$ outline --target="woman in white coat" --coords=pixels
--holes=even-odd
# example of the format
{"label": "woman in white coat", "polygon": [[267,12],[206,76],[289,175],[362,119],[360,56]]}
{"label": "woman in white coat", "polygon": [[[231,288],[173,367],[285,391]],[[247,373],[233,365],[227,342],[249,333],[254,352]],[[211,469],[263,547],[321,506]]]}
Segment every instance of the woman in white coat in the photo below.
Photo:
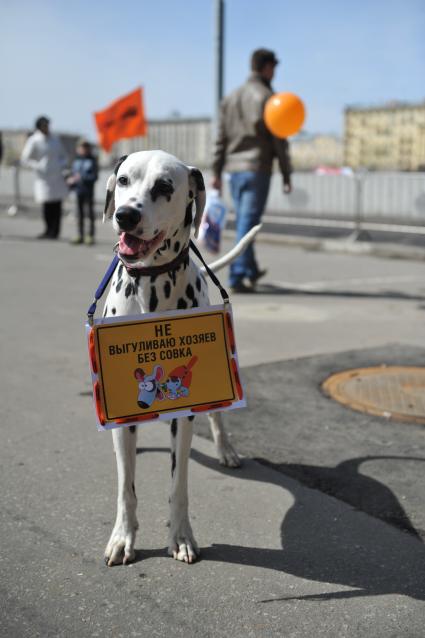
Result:
{"label": "woman in white coat", "polygon": [[43,214],[46,226],[44,231],[38,238],[58,239],[62,214],[62,200],[68,195],[68,188],[62,173],[68,163],[68,158],[59,137],[51,134],[49,128],[49,119],[43,115],[37,119],[35,123],[36,130],[27,140],[21,156],[21,164],[34,170],[36,174],[34,189],[35,200],[42,204]]}

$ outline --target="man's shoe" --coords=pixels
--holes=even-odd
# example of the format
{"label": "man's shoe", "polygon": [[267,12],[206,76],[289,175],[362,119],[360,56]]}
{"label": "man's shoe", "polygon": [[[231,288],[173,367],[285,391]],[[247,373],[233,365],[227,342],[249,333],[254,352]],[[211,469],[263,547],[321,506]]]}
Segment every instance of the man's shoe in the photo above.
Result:
{"label": "man's shoe", "polygon": [[83,239],[80,237],[78,237],[74,239],[69,242],[73,245],[79,245],[83,243]]}
{"label": "man's shoe", "polygon": [[51,235],[49,233],[45,232],[35,237],[38,239],[50,239],[51,237]]}
{"label": "man's shoe", "polygon": [[94,245],[95,241],[93,237],[91,236],[89,236],[85,238],[84,243],[89,246],[90,246]]}
{"label": "man's shoe", "polygon": [[235,286],[230,286],[230,292],[233,293],[251,293],[255,292],[254,288],[246,286],[243,282],[241,282],[234,285]]}
{"label": "man's shoe", "polygon": [[255,276],[250,278],[249,279],[251,286],[253,286],[254,287],[258,281],[260,279],[266,275],[268,271],[266,270],[268,269],[262,269],[264,270],[259,270]]}

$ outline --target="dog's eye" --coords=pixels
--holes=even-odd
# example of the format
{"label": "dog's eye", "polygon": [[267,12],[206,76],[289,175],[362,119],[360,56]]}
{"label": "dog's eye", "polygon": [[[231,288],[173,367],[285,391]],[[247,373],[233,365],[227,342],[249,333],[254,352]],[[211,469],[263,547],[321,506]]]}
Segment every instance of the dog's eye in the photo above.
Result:
{"label": "dog's eye", "polygon": [[161,179],[161,178],[156,180],[153,187],[150,192],[151,196],[153,202],[155,202],[158,197],[163,196],[170,202],[171,196],[174,192],[174,187],[171,180]]}
{"label": "dog's eye", "polygon": [[118,181],[119,185],[123,186],[127,186],[128,184],[128,177],[124,176],[120,176],[118,179]]}

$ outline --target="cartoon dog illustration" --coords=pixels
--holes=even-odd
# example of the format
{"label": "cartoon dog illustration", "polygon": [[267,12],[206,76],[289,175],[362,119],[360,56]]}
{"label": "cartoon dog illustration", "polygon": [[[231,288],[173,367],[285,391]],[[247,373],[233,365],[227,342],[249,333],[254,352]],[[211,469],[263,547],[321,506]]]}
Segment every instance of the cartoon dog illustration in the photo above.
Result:
{"label": "cartoon dog illustration", "polygon": [[145,410],[151,406],[155,399],[161,400],[165,399],[159,382],[164,375],[164,371],[162,367],[156,364],[152,374],[146,374],[141,368],[137,368],[134,372],[135,377],[139,383],[138,405]]}
{"label": "cartoon dog illustration", "polygon": [[162,386],[164,390],[167,399],[175,400],[181,397],[187,397],[189,394],[189,389],[182,385],[182,379],[178,377],[174,376],[170,376]]}
{"label": "cartoon dog illustration", "polygon": [[179,366],[172,370],[169,374],[166,381],[162,386],[165,392],[167,399],[175,400],[181,397],[185,397],[189,396],[189,389],[192,378],[192,372],[191,370],[199,358],[195,356],[192,357],[187,365]]}

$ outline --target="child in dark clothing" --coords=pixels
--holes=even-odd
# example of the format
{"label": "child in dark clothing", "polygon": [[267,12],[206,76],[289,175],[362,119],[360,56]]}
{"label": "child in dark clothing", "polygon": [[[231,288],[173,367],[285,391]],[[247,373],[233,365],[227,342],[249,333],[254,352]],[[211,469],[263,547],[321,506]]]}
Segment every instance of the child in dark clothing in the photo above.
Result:
{"label": "child in dark clothing", "polygon": [[[97,159],[93,156],[91,144],[85,140],[81,140],[77,147],[77,155],[72,165],[72,175],[67,179],[68,183],[76,192],[78,208],[78,233],[77,238],[71,243],[80,244],[84,242],[88,245],[93,245],[95,240],[94,190],[94,186],[98,176]],[[86,209],[90,222],[89,236],[85,236],[84,231],[84,221]]]}

